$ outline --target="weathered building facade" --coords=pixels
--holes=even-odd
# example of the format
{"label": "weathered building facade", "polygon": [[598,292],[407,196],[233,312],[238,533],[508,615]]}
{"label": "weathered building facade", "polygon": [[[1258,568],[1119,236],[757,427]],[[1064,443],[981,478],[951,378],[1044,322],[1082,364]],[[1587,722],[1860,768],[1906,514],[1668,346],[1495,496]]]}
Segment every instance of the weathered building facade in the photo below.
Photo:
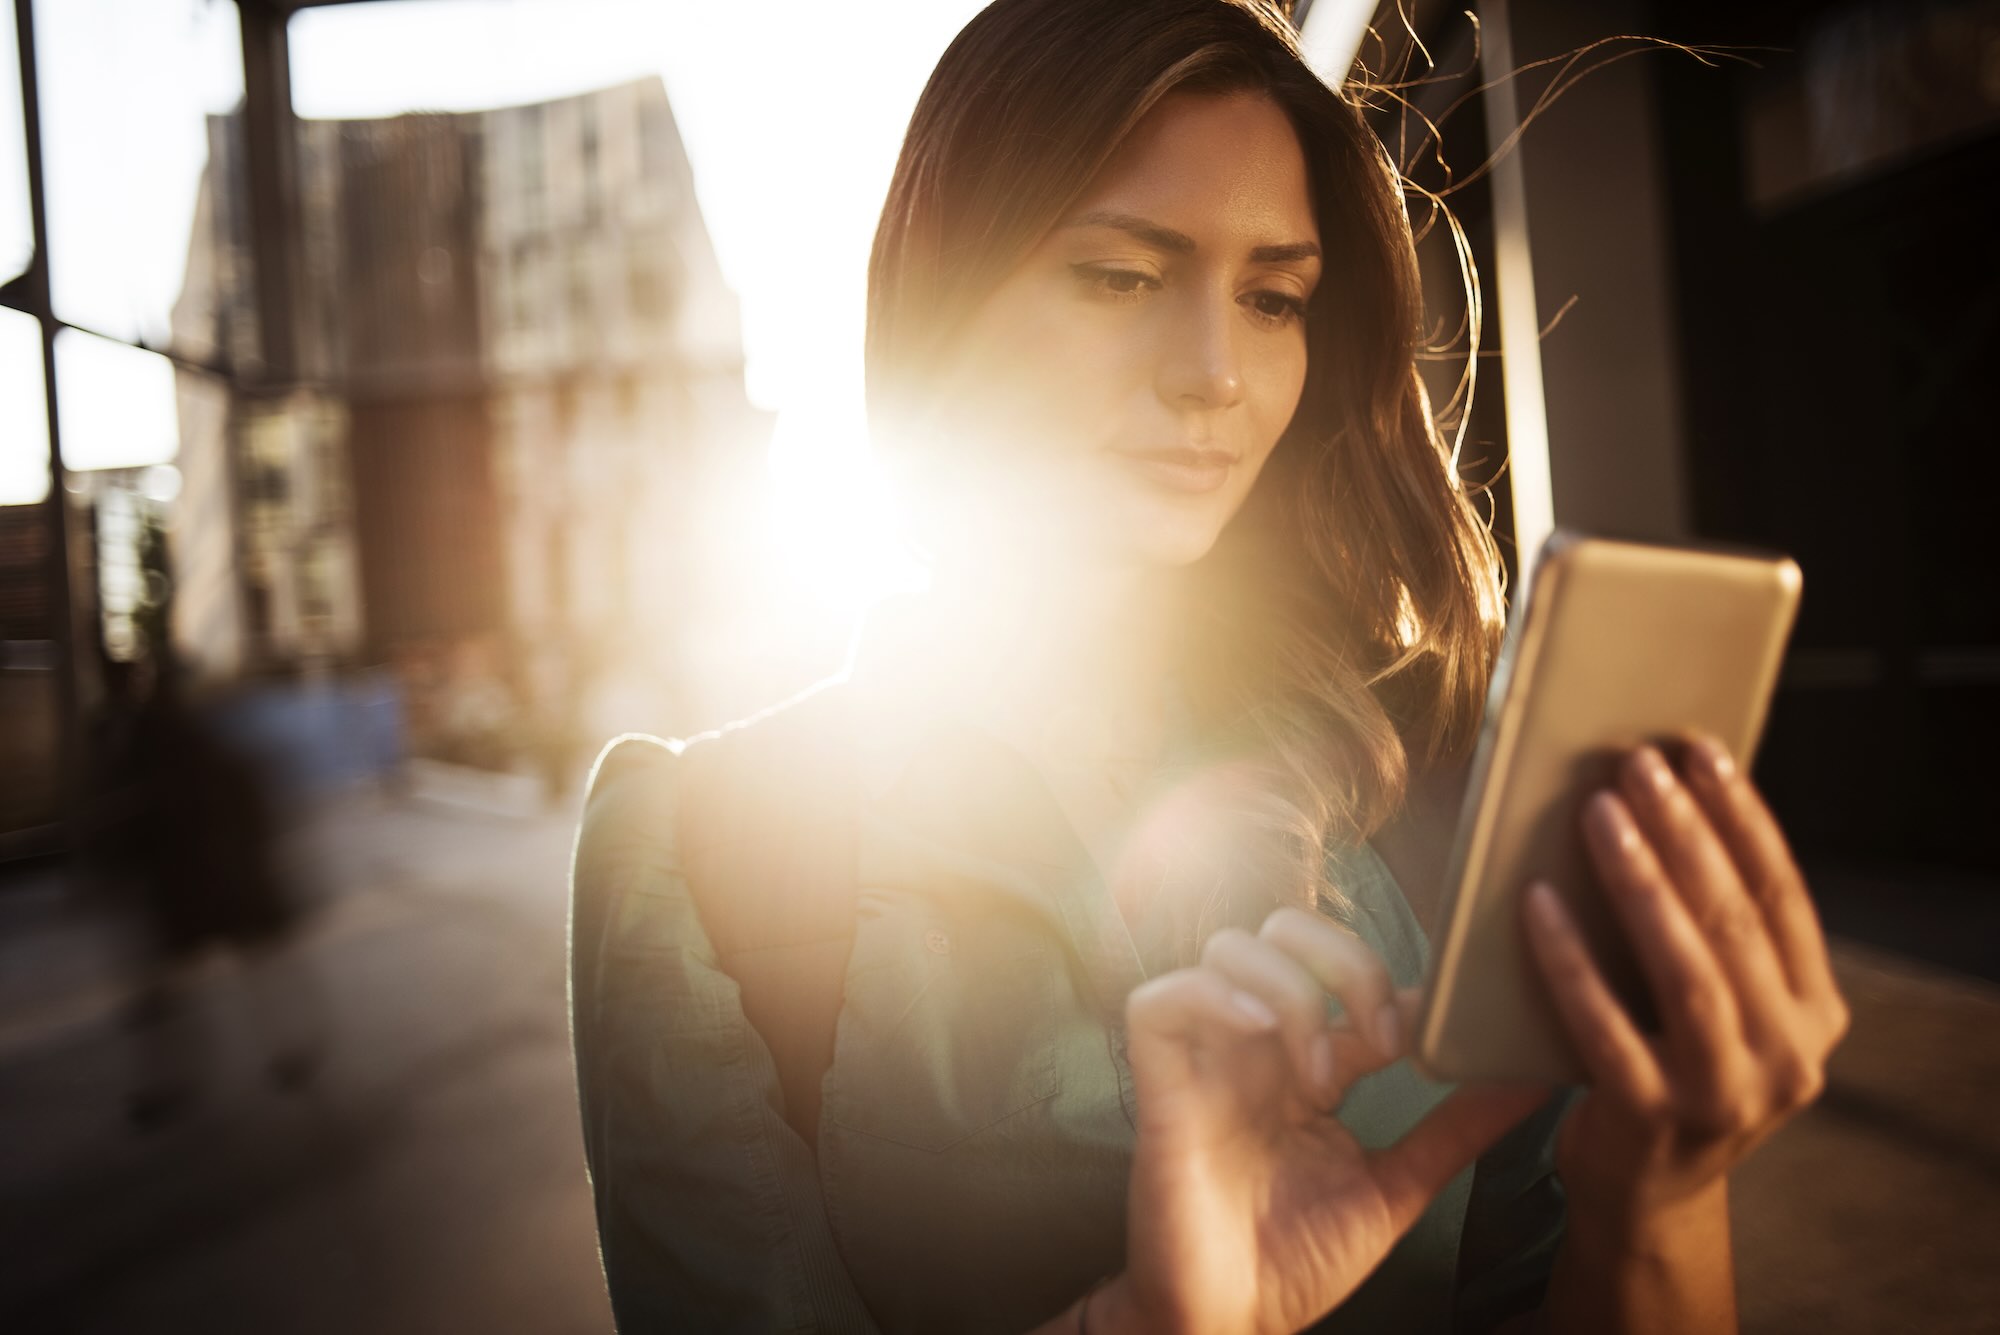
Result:
{"label": "weathered building facade", "polygon": [[[673,674],[670,636],[634,634],[634,611],[685,587],[692,512],[710,479],[756,461],[768,424],[744,397],[740,324],[695,200],[691,171],[660,81],[647,79],[552,102],[483,112],[298,123],[297,379],[280,393],[232,393],[224,414],[183,402],[181,469],[188,482],[174,536],[176,567],[195,584],[175,607],[178,648],[201,669],[222,677],[309,664],[399,663],[412,683],[414,723],[449,729],[454,691],[506,699],[517,723],[548,714],[611,660]],[[254,322],[244,236],[226,226],[197,227],[176,332],[224,350]],[[231,156],[215,153],[202,189],[205,219],[234,191]]]}

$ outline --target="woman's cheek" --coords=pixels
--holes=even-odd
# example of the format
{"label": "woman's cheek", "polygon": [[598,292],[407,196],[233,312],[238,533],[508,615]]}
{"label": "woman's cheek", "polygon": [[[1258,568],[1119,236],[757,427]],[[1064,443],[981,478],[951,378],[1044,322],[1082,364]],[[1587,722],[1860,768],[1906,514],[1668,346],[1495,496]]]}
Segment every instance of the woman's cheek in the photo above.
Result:
{"label": "woman's cheek", "polygon": [[1254,442],[1251,447],[1260,463],[1267,458],[1292,421],[1302,397],[1306,376],[1306,359],[1302,341],[1300,347],[1274,350],[1253,375],[1249,408]]}
{"label": "woman's cheek", "polygon": [[1301,400],[1307,376],[1308,360],[1303,331],[1295,330],[1287,334],[1281,344],[1265,362],[1270,378],[1269,388],[1260,394],[1261,406],[1272,443],[1289,424]]}
{"label": "woman's cheek", "polygon": [[1143,373],[1143,347],[1134,327],[1140,322],[1128,315],[1122,326],[1101,319],[1101,313],[1089,312],[1082,317],[1047,318],[1039,322],[1015,357],[1013,380],[1020,391],[1020,408],[1028,413],[1042,442],[1057,449],[1093,450],[1134,435],[1134,426],[1126,420],[1134,411],[1149,408],[1150,383]]}

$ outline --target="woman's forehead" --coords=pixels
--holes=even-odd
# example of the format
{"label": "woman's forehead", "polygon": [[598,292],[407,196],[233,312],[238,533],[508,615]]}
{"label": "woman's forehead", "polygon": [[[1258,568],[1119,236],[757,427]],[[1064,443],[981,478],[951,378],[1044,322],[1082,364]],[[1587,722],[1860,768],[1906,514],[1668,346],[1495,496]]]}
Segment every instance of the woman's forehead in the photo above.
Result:
{"label": "woman's forehead", "polygon": [[1284,110],[1265,93],[1244,92],[1227,94],[1173,93],[1150,110],[1118,147],[1058,227],[1066,227],[1110,217],[1148,220],[1205,244],[1283,245],[1317,239],[1309,175],[1297,132]]}

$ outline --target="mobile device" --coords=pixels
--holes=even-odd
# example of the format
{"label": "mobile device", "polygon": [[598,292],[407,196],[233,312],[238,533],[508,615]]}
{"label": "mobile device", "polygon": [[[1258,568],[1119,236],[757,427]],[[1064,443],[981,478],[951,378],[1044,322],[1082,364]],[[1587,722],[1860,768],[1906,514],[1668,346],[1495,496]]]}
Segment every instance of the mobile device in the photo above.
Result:
{"label": "mobile device", "polygon": [[1644,741],[1668,743],[1691,728],[1712,733],[1747,768],[1760,735],[1803,582],[1797,563],[1776,554],[1619,542],[1558,531],[1544,545],[1526,596],[1515,606],[1492,685],[1444,884],[1445,909],[1417,1026],[1416,1059],[1436,1079],[1526,1079],[1575,1084],[1585,1078],[1527,944],[1519,900],[1531,881],[1548,880],[1566,903],[1612,987],[1643,1026],[1653,1025],[1651,999],[1621,927],[1600,891],[1581,836],[1581,808],[1592,792],[1612,784],[1619,753]]}

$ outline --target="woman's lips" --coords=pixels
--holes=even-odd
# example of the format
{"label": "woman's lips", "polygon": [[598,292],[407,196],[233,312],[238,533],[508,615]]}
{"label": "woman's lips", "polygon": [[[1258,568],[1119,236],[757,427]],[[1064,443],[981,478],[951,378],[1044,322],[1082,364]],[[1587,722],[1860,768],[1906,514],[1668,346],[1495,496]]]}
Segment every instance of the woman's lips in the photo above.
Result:
{"label": "woman's lips", "polygon": [[1152,451],[1112,450],[1113,454],[1146,479],[1166,489],[1193,494],[1210,492],[1221,487],[1239,458],[1238,454],[1227,450],[1184,448]]}

